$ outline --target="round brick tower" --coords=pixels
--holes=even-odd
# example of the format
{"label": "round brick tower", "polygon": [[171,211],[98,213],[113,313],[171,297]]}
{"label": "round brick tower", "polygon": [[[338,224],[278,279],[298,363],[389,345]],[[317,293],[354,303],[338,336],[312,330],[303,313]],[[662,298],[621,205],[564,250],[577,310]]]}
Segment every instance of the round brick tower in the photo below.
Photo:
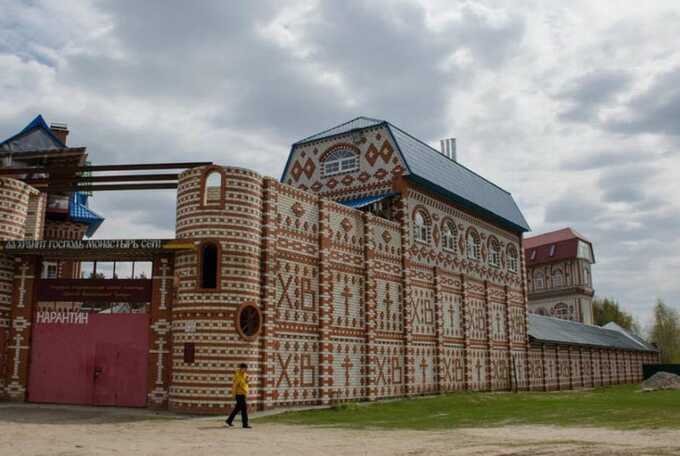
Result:
{"label": "round brick tower", "polygon": [[262,187],[262,177],[252,171],[230,167],[209,166],[187,170],[180,175],[177,195],[176,238],[194,241],[195,250],[177,253],[175,265],[179,283],[173,311],[173,371],[169,402],[170,409],[186,412],[216,412],[232,407],[230,396],[232,376],[239,363],[248,363],[251,389],[249,396],[253,399],[258,397],[260,365],[260,350],[257,339],[262,323],[260,308],[260,270]]}

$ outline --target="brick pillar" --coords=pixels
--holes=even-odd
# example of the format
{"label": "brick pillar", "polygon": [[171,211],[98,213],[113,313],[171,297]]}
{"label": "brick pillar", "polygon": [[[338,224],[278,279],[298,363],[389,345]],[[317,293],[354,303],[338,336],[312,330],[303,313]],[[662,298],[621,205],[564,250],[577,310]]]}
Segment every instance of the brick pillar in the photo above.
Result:
{"label": "brick pillar", "polygon": [[325,405],[330,404],[333,382],[333,357],[331,347],[331,330],[330,326],[332,315],[332,274],[330,266],[330,253],[331,245],[330,222],[328,202],[323,199],[318,199],[319,215],[319,374],[318,383],[320,404]]}
{"label": "brick pillar", "polygon": [[277,190],[278,182],[270,178],[265,178],[263,184],[262,235],[261,262],[261,303],[263,322],[260,336],[261,372],[261,380],[260,401],[264,409],[274,408],[275,367],[273,353],[275,349],[275,316],[276,274],[275,270],[276,260],[277,217],[278,194]]}
{"label": "brick pillar", "polygon": [[[520,235],[520,245],[518,254],[518,258],[521,276],[522,290],[522,296],[524,311],[523,310],[524,322],[524,341],[527,359],[529,355],[529,345],[528,324],[528,301],[527,278],[526,264],[525,259],[523,243],[523,239]],[[528,369],[525,369],[525,380],[529,386],[529,376]]]}
{"label": "brick pillar", "polygon": [[461,309],[461,319],[465,341],[464,343],[463,358],[465,372],[464,381],[464,389],[466,392],[469,388],[469,380],[471,373],[471,368],[468,354],[468,350],[470,346],[470,318],[467,309],[468,296],[465,275],[461,273],[460,276],[462,292]]}
{"label": "brick pillar", "polygon": [[366,391],[366,398],[371,401],[376,399],[376,385],[374,385],[375,374],[374,370],[375,360],[377,356],[377,347],[375,342],[376,334],[377,302],[377,282],[374,275],[375,268],[375,238],[373,218],[371,214],[364,212],[362,216],[364,229],[363,233],[364,243],[364,295],[363,300],[365,308],[365,339],[364,354],[363,358],[364,368],[361,373],[363,379],[362,384]]}
{"label": "brick pillar", "polygon": [[405,202],[406,193],[402,193],[402,197],[400,199],[398,217],[400,221],[401,237],[402,267],[402,289],[403,331],[405,348],[404,363],[404,395],[409,396],[414,394],[415,375],[412,324],[413,317],[412,313],[413,309],[411,280],[410,253],[411,226],[408,208]]}
{"label": "brick pillar", "polygon": [[169,388],[171,383],[172,353],[171,339],[172,317],[171,311],[174,298],[174,255],[163,255],[154,259],[153,268],[152,298],[150,312],[150,338],[148,388],[148,394],[147,405],[154,408],[167,408],[168,404]]}
{"label": "brick pillar", "polygon": [[487,349],[486,366],[486,389],[490,391],[492,387],[492,319],[489,309],[490,305],[489,288],[488,280],[484,280],[484,306],[486,326]]}
{"label": "brick pillar", "polygon": [[444,317],[443,306],[441,298],[441,273],[438,267],[434,267],[433,273],[435,293],[434,298],[435,321],[436,327],[435,331],[436,339],[436,368],[435,372],[436,378],[437,391],[441,393],[445,391],[444,382],[445,375],[443,370],[444,366]]}
{"label": "brick pillar", "polygon": [[543,369],[543,391],[548,391],[548,366],[547,362],[545,345],[541,343],[542,371]]}
{"label": "brick pillar", "polygon": [[31,327],[33,319],[33,308],[36,295],[36,289],[38,273],[40,266],[39,258],[34,256],[16,257],[15,266],[14,288],[11,316],[10,338],[7,345],[8,357],[6,388],[7,396],[14,401],[25,401],[26,397],[30,354]]}
{"label": "brick pillar", "polygon": [[[506,361],[508,366],[509,378],[508,389],[512,391],[514,385],[519,391],[519,385],[515,385],[515,369],[517,369],[516,363],[513,359],[513,343],[510,332],[511,330],[510,322],[512,317],[511,314],[509,296],[508,297],[509,287],[506,285],[503,290],[504,290],[505,321],[505,333],[508,346]],[[517,379],[519,381],[519,374]]]}

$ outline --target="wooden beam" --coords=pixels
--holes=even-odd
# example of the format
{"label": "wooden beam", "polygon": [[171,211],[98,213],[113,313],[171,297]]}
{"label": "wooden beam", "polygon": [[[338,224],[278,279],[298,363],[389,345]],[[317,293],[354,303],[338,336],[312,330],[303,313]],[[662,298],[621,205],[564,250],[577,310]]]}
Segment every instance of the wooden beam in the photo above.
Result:
{"label": "wooden beam", "polygon": [[80,184],[99,182],[107,183],[108,182],[142,182],[165,181],[175,181],[179,178],[179,174],[175,173],[170,174],[124,175],[100,176],[75,176],[71,178],[52,177],[48,178],[26,179],[25,182],[36,187],[41,188],[47,186],[74,186]]}
{"label": "wooden beam", "polygon": [[170,189],[175,189],[179,186],[177,182],[167,183],[162,183],[129,184],[93,185],[71,186],[48,186],[43,189],[45,193],[64,193],[80,191],[86,192],[107,191],[130,190],[147,190]]}
{"label": "wooden beam", "polygon": [[183,163],[166,163],[144,164],[130,164],[108,165],[78,166],[48,166],[20,168],[8,168],[0,169],[0,175],[16,175],[46,173],[62,173],[67,171],[75,173],[80,172],[119,171],[144,170],[159,170],[182,169],[188,169],[203,166],[212,165],[212,162],[185,162]]}

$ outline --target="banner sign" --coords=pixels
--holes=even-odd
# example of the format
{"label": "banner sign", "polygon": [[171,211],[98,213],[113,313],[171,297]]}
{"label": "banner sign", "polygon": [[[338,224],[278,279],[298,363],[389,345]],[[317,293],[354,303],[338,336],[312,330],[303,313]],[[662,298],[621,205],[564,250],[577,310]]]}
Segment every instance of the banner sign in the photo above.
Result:
{"label": "banner sign", "polygon": [[38,292],[38,301],[93,302],[132,302],[145,303],[151,301],[152,291],[152,280],[148,279],[48,279],[39,281]]}
{"label": "banner sign", "polygon": [[10,253],[15,252],[24,253],[32,251],[48,251],[61,252],[68,251],[72,252],[77,251],[86,251],[93,252],[107,250],[120,250],[135,251],[167,249],[177,250],[180,249],[191,249],[195,247],[191,241],[187,241],[171,239],[92,239],[86,240],[11,240],[0,243],[0,250],[4,250]]}
{"label": "banner sign", "polygon": [[41,324],[70,324],[87,325],[88,321],[88,313],[76,311],[38,311],[36,314],[36,323]]}

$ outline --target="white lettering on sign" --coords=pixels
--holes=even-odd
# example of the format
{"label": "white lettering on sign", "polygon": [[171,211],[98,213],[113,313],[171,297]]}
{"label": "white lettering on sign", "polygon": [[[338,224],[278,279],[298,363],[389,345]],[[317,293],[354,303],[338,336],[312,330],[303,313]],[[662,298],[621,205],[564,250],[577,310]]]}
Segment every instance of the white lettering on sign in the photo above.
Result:
{"label": "white lettering on sign", "polygon": [[138,239],[134,240],[118,239],[112,240],[13,240],[5,242],[5,249],[10,250],[90,250],[113,249],[135,250],[136,249],[160,249],[163,244],[163,240],[157,239]]}
{"label": "white lettering on sign", "polygon": [[36,315],[36,323],[51,324],[70,324],[87,325],[88,321],[88,313],[76,311],[39,311]]}

